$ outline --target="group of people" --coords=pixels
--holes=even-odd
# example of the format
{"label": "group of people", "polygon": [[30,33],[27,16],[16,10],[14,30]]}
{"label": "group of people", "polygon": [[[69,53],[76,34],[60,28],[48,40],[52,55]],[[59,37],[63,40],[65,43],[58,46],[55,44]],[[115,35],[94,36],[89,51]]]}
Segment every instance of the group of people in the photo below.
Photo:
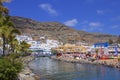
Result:
{"label": "group of people", "polygon": [[120,56],[119,55],[109,54],[101,54],[93,53],[95,54],[87,53],[57,53],[57,55],[55,56],[60,57],[61,56],[65,58],[71,58],[78,59],[82,59],[93,60],[91,61],[96,60],[104,60],[109,59],[120,58]]}

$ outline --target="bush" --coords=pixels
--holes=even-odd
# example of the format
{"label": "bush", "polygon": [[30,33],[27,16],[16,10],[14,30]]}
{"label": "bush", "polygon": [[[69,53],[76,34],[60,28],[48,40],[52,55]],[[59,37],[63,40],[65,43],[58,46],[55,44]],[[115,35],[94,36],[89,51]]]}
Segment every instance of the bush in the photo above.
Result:
{"label": "bush", "polygon": [[8,56],[11,58],[15,59],[20,57],[20,54],[12,53]]}
{"label": "bush", "polygon": [[0,80],[16,80],[18,77],[18,73],[21,71],[22,67],[22,63],[21,63],[17,61],[14,62],[14,63],[5,58],[1,58],[0,61]]}
{"label": "bush", "polygon": [[14,59],[22,57],[25,57],[31,55],[31,53],[12,53],[6,56],[13,59]]}
{"label": "bush", "polygon": [[24,57],[31,55],[31,53],[21,53],[21,56]]}

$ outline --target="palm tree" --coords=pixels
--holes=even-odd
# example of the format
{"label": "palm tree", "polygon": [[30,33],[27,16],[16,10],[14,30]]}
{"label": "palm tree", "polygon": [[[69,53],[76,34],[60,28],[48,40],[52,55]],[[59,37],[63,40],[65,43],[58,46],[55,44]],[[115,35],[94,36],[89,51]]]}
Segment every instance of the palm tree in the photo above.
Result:
{"label": "palm tree", "polygon": [[12,27],[6,26],[2,27],[1,26],[0,30],[2,30],[2,33],[0,34],[4,35],[1,37],[4,39],[3,42],[3,55],[5,55],[5,51],[9,51],[11,48],[12,52],[14,49],[13,45],[14,46],[12,41],[14,41],[16,34],[20,34],[20,31],[17,29]]}
{"label": "palm tree", "polygon": [[24,53],[26,53],[29,48],[31,45],[26,42],[27,41],[22,41],[20,44],[21,48],[21,51]]}
{"label": "palm tree", "polygon": [[5,56],[5,51],[18,52],[15,50],[21,50],[22,52],[26,52],[27,50],[30,46],[29,44],[28,44],[24,41],[19,43],[16,39],[16,37],[15,39],[16,34],[20,34],[20,31],[14,27],[14,24],[10,21],[10,17],[8,15],[8,9],[3,6],[3,2],[11,1],[9,0],[0,0],[0,37],[2,38],[3,44],[2,46],[3,50],[3,56]]}
{"label": "palm tree", "polygon": [[10,26],[7,30],[9,31],[6,32],[7,44],[9,44],[12,49],[13,45],[12,42],[13,44],[12,40],[13,42],[16,38],[16,35],[20,35],[21,33],[18,29],[11,27]]}
{"label": "palm tree", "polygon": [[4,15],[3,20],[0,21],[0,34],[3,40],[3,57],[5,54],[5,49],[7,48],[8,44],[11,40],[11,36],[15,36],[16,34],[20,34],[20,31],[14,27],[14,26],[13,22],[10,21],[10,17],[9,16],[5,16]]}
{"label": "palm tree", "polygon": [[4,7],[3,3],[6,2],[10,2],[12,0],[0,0],[0,13],[4,14],[8,14],[9,10],[5,7]]}
{"label": "palm tree", "polygon": [[16,38],[12,38],[11,45],[12,54],[13,53],[19,53],[20,51],[20,46],[19,42]]}
{"label": "palm tree", "polygon": [[9,17],[7,16],[8,17],[3,17],[3,19],[0,23],[0,36],[2,37],[3,45],[3,55],[4,57],[6,48],[8,41],[7,43],[8,39],[9,34],[10,35],[12,28],[12,26],[14,26],[12,22],[11,22]]}

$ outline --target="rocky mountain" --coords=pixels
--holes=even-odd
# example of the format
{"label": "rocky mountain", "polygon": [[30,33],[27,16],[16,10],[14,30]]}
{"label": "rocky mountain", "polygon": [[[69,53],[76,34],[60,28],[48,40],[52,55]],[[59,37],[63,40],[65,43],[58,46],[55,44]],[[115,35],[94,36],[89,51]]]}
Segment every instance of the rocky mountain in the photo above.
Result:
{"label": "rocky mountain", "polygon": [[83,31],[76,30],[58,22],[40,22],[27,18],[20,17],[14,16],[12,16],[11,19],[13,21],[17,28],[21,30],[23,34],[31,35],[34,39],[38,40],[39,38],[39,36],[45,36],[46,38],[55,39],[61,41],[65,43],[75,43],[79,41],[84,41],[90,43],[90,44],[96,42],[105,42],[109,40],[110,39],[114,41],[117,39],[117,36],[105,34],[91,33],[90,33]]}

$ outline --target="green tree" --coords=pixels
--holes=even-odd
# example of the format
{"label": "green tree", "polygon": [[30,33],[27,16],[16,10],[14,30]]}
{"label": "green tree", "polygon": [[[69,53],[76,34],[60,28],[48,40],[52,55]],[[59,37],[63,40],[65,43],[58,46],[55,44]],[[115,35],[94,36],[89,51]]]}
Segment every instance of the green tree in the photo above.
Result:
{"label": "green tree", "polygon": [[[15,54],[15,52],[21,51],[21,53],[23,52],[27,52],[27,51],[30,46],[30,45],[23,41],[24,42],[20,42],[15,38],[16,34],[20,34],[20,31],[14,27],[13,21],[12,23],[10,20],[10,18],[8,14],[9,11],[8,10],[5,6],[4,8],[3,2],[10,1],[8,0],[0,0],[0,36],[2,40],[1,41],[2,43],[0,43],[1,44],[2,44],[3,52],[3,57],[1,58],[0,56],[0,80],[16,80],[18,78],[18,74],[21,70],[22,68],[22,64],[19,59],[17,59],[19,56],[19,54]],[[6,51],[9,53],[9,57],[8,55],[6,56],[5,57]],[[11,53],[13,54],[10,54]]]}
{"label": "green tree", "polygon": [[16,60],[15,62],[14,60],[14,63],[10,61],[12,59],[10,58],[11,59],[5,58],[1,58],[0,61],[0,80],[17,80],[18,76],[18,73],[21,71],[22,67],[23,67],[21,62]]}
{"label": "green tree", "polygon": [[100,49],[95,49],[96,54],[98,54],[99,50]]}
{"label": "green tree", "polygon": [[0,0],[0,35],[2,38],[3,44],[2,49],[3,47],[3,57],[5,54],[6,45],[6,41],[5,34],[4,33],[8,25],[9,26],[13,26],[11,21],[9,19],[9,15],[8,17],[9,10],[2,4],[5,2],[9,2],[11,0]]}
{"label": "green tree", "polygon": [[20,42],[20,47],[22,52],[25,53],[26,53],[31,45],[24,41]]}
{"label": "green tree", "polygon": [[17,46],[19,43],[17,39],[16,38],[16,34],[19,35],[22,33],[17,29],[15,28],[10,28],[8,32],[10,33],[8,35],[7,38],[8,39],[7,43],[9,46],[8,45],[9,51],[11,51],[13,54],[15,50],[15,48],[17,48],[16,44]]}
{"label": "green tree", "polygon": [[111,44],[113,44],[113,40],[111,39],[109,39],[108,43]]}
{"label": "green tree", "polygon": [[9,16],[5,17],[5,19],[1,22],[0,33],[1,38],[2,36],[3,46],[3,56],[5,56],[5,52],[8,48],[9,50],[8,45],[9,39],[11,35],[15,33],[15,28],[12,26],[14,26],[12,22],[10,20]]}
{"label": "green tree", "polygon": [[0,14],[5,15],[7,15],[9,11],[3,4],[5,2],[10,2],[10,0],[0,0]]}
{"label": "green tree", "polygon": [[117,41],[116,42],[120,44],[120,36],[119,34]]}
{"label": "green tree", "polygon": [[12,45],[10,46],[12,46],[11,51],[12,49],[12,53],[17,53],[15,54],[22,53],[21,48],[20,42],[16,39],[14,37],[11,42]]}
{"label": "green tree", "polygon": [[[13,22],[10,21],[10,17],[7,15],[3,15],[5,14],[4,9],[3,11],[1,10],[0,16],[1,14],[0,23],[0,35],[2,39],[3,43],[3,47],[2,45],[3,51],[3,56],[5,56],[7,52],[8,55],[8,51],[10,54],[10,52],[14,53],[15,52],[19,52],[17,51],[18,49],[19,51],[20,47],[23,52],[27,51],[27,49],[28,49],[30,45],[27,45],[27,42],[25,45],[25,42],[20,42],[22,43],[17,42],[15,38],[16,34],[20,34],[20,31],[14,27],[14,26]],[[4,8],[4,5],[3,7],[2,2],[0,2],[2,7],[3,8]],[[13,47],[16,46],[18,47]],[[4,0],[3,1],[4,3]]]}

